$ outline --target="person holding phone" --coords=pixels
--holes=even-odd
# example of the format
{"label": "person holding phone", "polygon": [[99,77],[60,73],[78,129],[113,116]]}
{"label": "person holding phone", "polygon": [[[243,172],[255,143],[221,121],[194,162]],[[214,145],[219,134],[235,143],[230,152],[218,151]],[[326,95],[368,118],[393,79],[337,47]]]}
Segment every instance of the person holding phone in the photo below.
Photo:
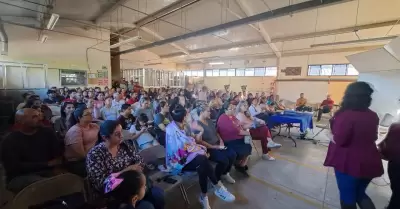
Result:
{"label": "person holding phone", "polygon": [[130,139],[135,140],[138,145],[140,150],[142,150],[155,146],[159,145],[158,141],[153,136],[149,131],[149,129],[153,128],[152,124],[150,123],[149,125],[149,120],[146,114],[142,113],[138,117],[136,121],[136,125],[132,125],[129,131],[129,132],[133,134],[132,138]]}
{"label": "person holding phone", "polygon": [[229,183],[234,184],[235,180],[231,177],[229,173],[235,161],[237,156],[235,151],[226,147],[225,146],[223,141],[217,132],[214,124],[210,118],[211,113],[210,108],[206,103],[195,108],[199,116],[199,120],[193,123],[192,128],[196,135],[196,142],[206,147],[208,152],[210,156],[209,159],[217,163],[215,170],[215,175],[218,181],[223,180]]}

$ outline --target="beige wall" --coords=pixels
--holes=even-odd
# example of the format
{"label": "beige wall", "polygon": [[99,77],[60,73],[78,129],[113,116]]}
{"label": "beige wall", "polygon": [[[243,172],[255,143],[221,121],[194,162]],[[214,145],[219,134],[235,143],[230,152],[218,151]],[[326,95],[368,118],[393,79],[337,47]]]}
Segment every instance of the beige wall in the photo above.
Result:
{"label": "beige wall", "polygon": [[247,91],[254,93],[259,92],[269,92],[271,84],[271,82],[274,82],[275,78],[276,77],[205,77],[204,82],[205,85],[211,89],[224,89],[224,85],[230,84],[230,89],[233,91],[237,92],[241,91],[241,86],[243,85],[247,85]]}
{"label": "beige wall", "polygon": [[[109,71],[109,78],[111,78],[110,63],[109,42],[107,41],[96,46],[97,51],[93,49],[89,50],[86,57],[86,49],[100,42],[95,39],[91,39],[63,34],[52,32],[47,32],[48,38],[47,42],[41,43],[38,39],[38,30],[19,26],[15,26],[6,24],[5,29],[9,38],[9,52],[8,56],[0,56],[0,62],[5,61],[11,62],[28,63],[47,64],[49,69],[48,80],[50,84],[60,86],[58,74],[54,72],[60,69],[70,69],[85,70],[95,72],[102,69],[102,66],[106,66]],[[75,28],[69,28],[57,29],[55,30],[64,30],[62,31],[73,33],[105,40],[109,38],[109,33],[90,30],[84,31],[86,30]],[[109,83],[111,83],[111,79],[109,79]]]}

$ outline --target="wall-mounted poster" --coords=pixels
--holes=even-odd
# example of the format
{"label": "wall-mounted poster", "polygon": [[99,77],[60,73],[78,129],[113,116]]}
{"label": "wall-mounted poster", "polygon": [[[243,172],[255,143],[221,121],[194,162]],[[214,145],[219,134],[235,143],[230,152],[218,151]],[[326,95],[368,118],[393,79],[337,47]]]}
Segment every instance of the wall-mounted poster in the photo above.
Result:
{"label": "wall-mounted poster", "polygon": [[108,71],[106,70],[98,70],[97,73],[97,85],[106,86],[108,85]]}
{"label": "wall-mounted poster", "polygon": [[286,68],[281,70],[281,72],[284,72],[286,76],[300,76],[301,74],[301,67],[288,67]]}
{"label": "wall-mounted poster", "polygon": [[77,86],[75,85],[82,86],[86,86],[87,84],[87,72],[82,70],[74,70],[64,69],[60,69],[60,75],[61,85],[64,86]]}

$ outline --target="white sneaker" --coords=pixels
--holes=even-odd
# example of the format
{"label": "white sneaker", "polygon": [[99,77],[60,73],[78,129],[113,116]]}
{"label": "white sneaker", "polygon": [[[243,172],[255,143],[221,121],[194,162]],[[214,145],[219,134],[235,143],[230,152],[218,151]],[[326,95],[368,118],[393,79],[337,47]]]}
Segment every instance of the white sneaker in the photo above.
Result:
{"label": "white sneaker", "polygon": [[268,154],[263,154],[262,157],[264,160],[273,161],[277,160],[276,159]]}
{"label": "white sneaker", "polygon": [[236,182],[235,179],[232,178],[228,172],[226,175],[222,175],[221,178],[225,181],[229,183],[234,184]]}
{"label": "white sneaker", "polygon": [[211,209],[210,204],[209,206],[209,201],[208,196],[200,196],[199,199],[201,206],[202,204],[202,209]]}
{"label": "white sneaker", "polygon": [[215,190],[214,193],[216,196],[223,200],[227,202],[233,202],[235,200],[235,196],[231,193],[224,187],[221,186]]}
{"label": "white sneaker", "polygon": [[275,141],[270,141],[267,143],[267,147],[270,148],[278,148],[282,146],[281,144],[277,143],[273,142]]}

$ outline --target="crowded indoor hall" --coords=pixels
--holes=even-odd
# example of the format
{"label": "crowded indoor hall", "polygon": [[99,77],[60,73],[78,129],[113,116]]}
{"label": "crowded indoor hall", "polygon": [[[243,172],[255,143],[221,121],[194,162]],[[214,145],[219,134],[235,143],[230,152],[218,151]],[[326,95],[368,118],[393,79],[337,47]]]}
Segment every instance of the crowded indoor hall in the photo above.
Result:
{"label": "crowded indoor hall", "polygon": [[400,0],[109,0],[0,0],[0,209],[276,209],[400,209],[400,98],[398,88],[400,84]]}

